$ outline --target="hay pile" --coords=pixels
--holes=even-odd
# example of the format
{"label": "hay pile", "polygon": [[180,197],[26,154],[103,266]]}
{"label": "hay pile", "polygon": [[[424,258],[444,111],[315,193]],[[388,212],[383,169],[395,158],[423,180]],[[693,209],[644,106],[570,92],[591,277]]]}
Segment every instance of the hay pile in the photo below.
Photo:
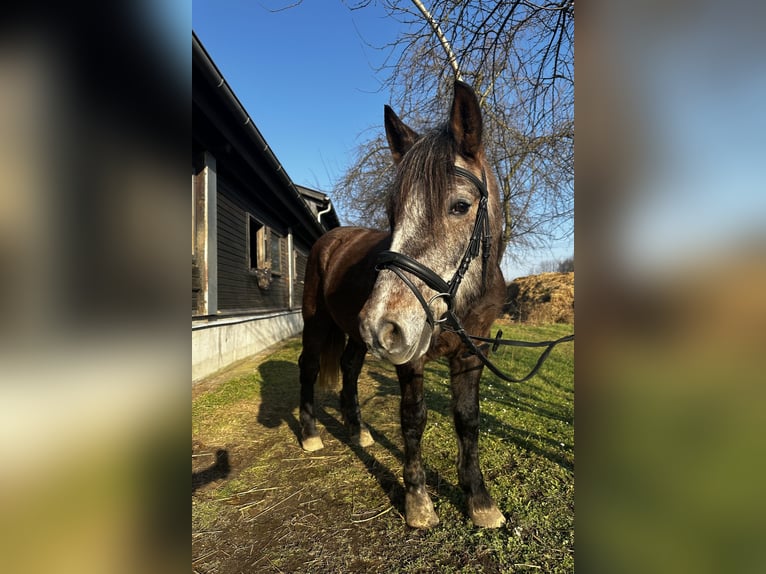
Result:
{"label": "hay pile", "polygon": [[512,320],[531,324],[574,323],[574,272],[568,273],[545,273],[518,278],[507,285],[507,299],[503,310]]}

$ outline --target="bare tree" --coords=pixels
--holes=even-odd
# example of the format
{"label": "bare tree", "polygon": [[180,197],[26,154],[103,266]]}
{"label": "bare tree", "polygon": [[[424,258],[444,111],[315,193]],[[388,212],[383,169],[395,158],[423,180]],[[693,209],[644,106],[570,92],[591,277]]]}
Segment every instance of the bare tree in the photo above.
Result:
{"label": "bare tree", "polygon": [[562,273],[574,272],[574,256],[571,256],[559,262],[557,269],[557,272]]}
{"label": "bare tree", "polygon": [[388,223],[385,207],[385,197],[394,174],[394,167],[385,136],[382,131],[378,135],[357,147],[356,157],[341,179],[334,186],[333,201],[346,218],[348,223],[380,229],[388,229]]}
{"label": "bare tree", "polygon": [[[393,42],[380,48],[389,54],[380,72],[384,74],[394,110],[415,129],[422,129],[444,113],[455,77],[461,77],[478,91],[485,118],[485,137],[488,153],[500,183],[504,218],[503,245],[521,249],[534,248],[571,235],[573,228],[573,156],[574,122],[573,34],[574,0],[535,3],[523,0],[502,2],[479,0],[464,1],[432,0],[429,8],[419,1],[379,0],[390,16],[401,22],[404,32]],[[385,227],[384,193],[393,172],[382,132],[359,145],[356,159],[334,190],[334,196],[352,223]],[[348,5],[353,10],[362,10],[374,1],[364,0]]]}
{"label": "bare tree", "polygon": [[530,269],[529,273],[532,275],[536,275],[546,273],[550,273],[557,272],[558,265],[558,261],[549,259],[550,260],[543,260],[538,262]]}

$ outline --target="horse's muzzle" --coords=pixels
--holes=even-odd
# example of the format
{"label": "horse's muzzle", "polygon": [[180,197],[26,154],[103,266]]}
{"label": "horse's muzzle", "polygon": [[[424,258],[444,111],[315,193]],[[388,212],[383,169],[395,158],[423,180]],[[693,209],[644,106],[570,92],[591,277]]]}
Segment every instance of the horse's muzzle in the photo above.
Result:
{"label": "horse's muzzle", "polygon": [[392,275],[387,281],[389,289],[379,285],[360,313],[360,333],[369,350],[377,356],[394,364],[403,364],[422,356],[429,348],[433,331],[433,327],[426,319],[418,303],[405,286],[396,280],[396,276]]}

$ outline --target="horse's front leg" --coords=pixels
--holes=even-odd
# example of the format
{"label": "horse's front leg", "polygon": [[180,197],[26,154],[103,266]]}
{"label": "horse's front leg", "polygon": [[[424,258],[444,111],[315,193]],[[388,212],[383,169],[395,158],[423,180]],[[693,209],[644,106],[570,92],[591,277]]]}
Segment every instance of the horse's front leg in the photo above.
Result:
{"label": "horse's front leg", "polygon": [[453,415],[458,442],[458,474],[459,482],[467,497],[468,514],[475,525],[481,527],[496,528],[502,526],[506,520],[487,491],[479,464],[478,447],[479,423],[479,384],[483,368],[479,359],[474,356],[464,358],[457,354],[450,360],[451,382],[453,401]]}
{"label": "horse's front leg", "polygon": [[426,422],[427,412],[423,396],[423,372],[424,360],[397,366],[397,373],[401,388],[401,404],[400,409],[401,423],[404,445],[404,467],[403,476],[405,487],[405,509],[406,521],[409,526],[417,528],[430,528],[436,526],[439,520],[426,489],[425,478],[421,455],[421,441]]}
{"label": "horse's front leg", "polygon": [[344,422],[349,432],[352,443],[365,447],[371,446],[375,442],[369,431],[362,421],[358,398],[358,378],[362,368],[367,350],[366,345],[349,337],[346,347],[341,358],[341,366],[343,382],[340,400]]}

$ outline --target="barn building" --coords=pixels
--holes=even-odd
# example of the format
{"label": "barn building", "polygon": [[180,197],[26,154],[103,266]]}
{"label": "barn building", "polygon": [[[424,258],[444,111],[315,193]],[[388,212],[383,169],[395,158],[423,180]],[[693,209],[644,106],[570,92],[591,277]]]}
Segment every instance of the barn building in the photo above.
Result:
{"label": "barn building", "polygon": [[324,193],[294,184],[193,31],[192,41],[192,378],[196,381],[300,331],[302,327],[301,308],[304,275],[308,253],[316,239],[340,223],[329,198]]}

